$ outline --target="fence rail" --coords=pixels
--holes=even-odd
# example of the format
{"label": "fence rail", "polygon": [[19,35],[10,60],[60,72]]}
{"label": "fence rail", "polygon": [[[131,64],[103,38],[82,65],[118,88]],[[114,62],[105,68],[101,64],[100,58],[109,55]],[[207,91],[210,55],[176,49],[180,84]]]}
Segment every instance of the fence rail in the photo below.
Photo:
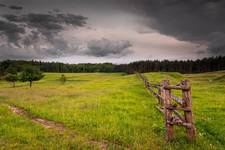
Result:
{"label": "fence rail", "polygon": [[[160,112],[164,114],[165,125],[166,129],[166,136],[167,140],[170,140],[174,138],[174,132],[173,127],[174,125],[186,127],[187,137],[190,141],[191,140],[195,139],[196,135],[196,131],[193,119],[192,109],[191,90],[191,86],[189,81],[187,80],[183,80],[179,83],[175,85],[170,85],[170,81],[168,80],[163,80],[162,83],[158,84],[154,84],[150,83],[146,77],[142,74],[138,73],[136,74],[142,79],[144,83],[146,88],[158,99],[158,102],[156,107]],[[172,90],[181,90],[182,92],[182,98],[180,98],[172,94]],[[184,116],[179,112],[183,111]]]}

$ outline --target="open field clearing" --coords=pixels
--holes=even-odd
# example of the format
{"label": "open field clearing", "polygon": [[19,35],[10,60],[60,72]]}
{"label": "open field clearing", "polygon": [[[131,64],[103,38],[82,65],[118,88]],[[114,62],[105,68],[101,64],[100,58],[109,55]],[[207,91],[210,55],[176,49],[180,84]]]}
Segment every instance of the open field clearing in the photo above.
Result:
{"label": "open field clearing", "polygon": [[[175,128],[176,132],[174,141],[166,143],[165,138],[165,132],[163,116],[158,111],[155,107],[157,100],[146,90],[142,81],[135,75],[126,75],[118,73],[66,73],[67,81],[63,84],[59,79],[62,74],[54,73],[46,73],[43,79],[34,83],[32,88],[28,87],[28,83],[17,82],[14,89],[11,84],[0,80],[0,145],[1,149],[194,149],[199,149],[203,150],[212,149],[225,149],[225,71],[216,72],[197,74],[161,73],[145,73],[146,77],[153,83],[158,83],[165,79],[170,79],[172,85],[183,79],[190,79],[192,86],[193,110],[197,132],[197,140],[192,142],[186,141],[185,130],[182,128]],[[39,122],[41,120],[52,121],[63,125],[61,131],[54,127],[48,128]],[[9,106],[14,106],[21,109],[28,114],[18,115],[20,113],[13,113]],[[35,118],[39,120],[35,122]]]}

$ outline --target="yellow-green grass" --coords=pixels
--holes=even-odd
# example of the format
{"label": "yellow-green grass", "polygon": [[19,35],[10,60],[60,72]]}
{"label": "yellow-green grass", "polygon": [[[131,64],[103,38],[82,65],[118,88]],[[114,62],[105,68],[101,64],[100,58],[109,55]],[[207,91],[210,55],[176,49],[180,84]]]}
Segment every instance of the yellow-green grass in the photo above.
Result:
{"label": "yellow-green grass", "polygon": [[[98,141],[106,140],[110,143],[116,143],[123,146],[120,149],[128,147],[135,149],[224,149],[225,145],[225,71],[218,72],[186,75],[175,73],[147,73],[145,74],[151,82],[157,83],[166,78],[170,79],[172,85],[183,79],[190,79],[192,84],[193,104],[193,108],[198,136],[196,142],[188,142],[185,137],[185,130],[181,128],[175,128],[176,133],[174,141],[167,143],[164,139],[165,131],[163,117],[155,108],[156,100],[144,87],[143,82],[134,75],[126,75],[118,73],[80,73],[74,74],[70,73],[66,74],[67,80],[64,84],[59,80],[62,74],[52,73],[46,73],[44,79],[34,83],[33,87],[29,88],[28,83],[17,83],[17,88],[12,88],[10,84],[0,80],[0,117],[1,121],[0,128],[0,146],[7,149],[14,146],[22,146],[28,149],[40,149],[40,147],[48,149],[54,149],[58,146],[60,149],[77,148],[91,149],[93,145],[88,145],[87,139],[92,139]],[[61,135],[55,131],[46,129],[32,122],[28,119],[13,114],[8,110],[7,105],[16,105],[23,108],[33,114],[48,119],[63,123],[69,128],[75,132],[77,136],[73,138],[69,138],[65,135]],[[108,149],[113,149],[114,144],[110,144]]]}

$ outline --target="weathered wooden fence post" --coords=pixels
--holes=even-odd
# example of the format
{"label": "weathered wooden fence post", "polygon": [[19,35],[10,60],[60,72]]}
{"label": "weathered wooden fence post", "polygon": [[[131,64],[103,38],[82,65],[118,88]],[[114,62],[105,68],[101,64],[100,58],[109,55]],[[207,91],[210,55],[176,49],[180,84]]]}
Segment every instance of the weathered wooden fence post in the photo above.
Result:
{"label": "weathered wooden fence post", "polygon": [[185,87],[182,91],[183,101],[183,107],[188,109],[187,110],[183,112],[185,113],[184,114],[185,120],[187,124],[190,124],[190,126],[186,127],[187,132],[187,136],[189,140],[191,140],[195,139],[196,135],[196,131],[193,120],[192,108],[191,91],[191,86],[189,81],[187,80],[183,80],[181,83],[181,85]]}
{"label": "weathered wooden fence post", "polygon": [[161,109],[164,109],[164,103],[163,99],[161,97],[163,97],[165,97],[163,95],[164,91],[162,90],[165,90],[161,87],[159,87],[158,90],[158,94],[160,97],[158,97],[158,104]]}
{"label": "weathered wooden fence post", "polygon": [[[158,97],[158,104],[161,108],[161,99],[162,98]],[[161,89],[159,87],[158,91],[158,95],[162,96],[161,95]]]}
{"label": "weathered wooden fence post", "polygon": [[[167,140],[169,140],[173,139],[174,136],[173,125],[171,122],[172,118],[172,113],[174,112],[170,109],[169,109],[168,105],[169,107],[171,104],[171,89],[165,88],[164,88],[163,92],[165,93],[163,93],[164,97],[164,111],[165,123],[167,135]],[[169,80],[164,80],[163,83],[163,87],[166,87],[169,86]]]}
{"label": "weathered wooden fence post", "polygon": [[[158,106],[155,107],[161,112],[164,113],[165,126],[166,130],[166,136],[167,140],[170,140],[174,138],[174,133],[173,126],[175,125],[182,126],[186,127],[187,137],[190,140],[194,140],[196,137],[196,131],[193,119],[192,108],[191,87],[190,83],[187,79],[182,81],[178,84],[174,85],[170,85],[170,84],[169,80],[163,80],[162,84],[154,84],[150,83],[144,75],[140,74],[139,73],[140,78],[144,81],[146,88],[151,92],[152,92],[155,97],[157,97],[158,101]],[[176,96],[171,93],[172,90],[182,90],[182,99]],[[184,111],[184,116],[181,115],[179,111]],[[158,93],[153,90],[153,88],[157,88],[158,89]],[[174,105],[172,101],[176,103]]]}

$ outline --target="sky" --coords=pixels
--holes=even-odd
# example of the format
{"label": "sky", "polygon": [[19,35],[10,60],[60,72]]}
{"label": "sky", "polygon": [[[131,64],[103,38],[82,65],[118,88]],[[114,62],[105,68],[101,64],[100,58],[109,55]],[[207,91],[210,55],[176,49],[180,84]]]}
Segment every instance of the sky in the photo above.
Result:
{"label": "sky", "polygon": [[176,60],[198,59],[213,56],[225,55],[225,0],[0,0],[0,60],[10,59],[29,60],[55,61],[67,63],[101,63],[105,62],[120,63],[127,63],[140,60],[162,60],[166,59],[171,60]]}

